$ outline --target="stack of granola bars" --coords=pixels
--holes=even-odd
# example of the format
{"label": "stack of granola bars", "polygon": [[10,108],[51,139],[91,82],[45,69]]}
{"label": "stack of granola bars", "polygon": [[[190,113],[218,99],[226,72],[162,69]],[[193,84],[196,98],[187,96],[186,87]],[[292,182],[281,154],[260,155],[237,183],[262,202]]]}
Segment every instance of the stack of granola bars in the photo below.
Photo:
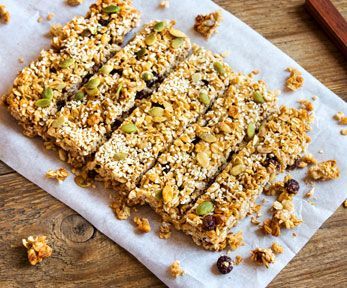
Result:
{"label": "stack of granola bars", "polygon": [[153,21],[145,25],[124,47],[119,48],[125,37],[139,22],[140,14],[132,5],[131,0],[98,0],[90,9],[85,17],[77,17],[65,25],[60,33],[52,39],[52,49],[42,51],[39,58],[20,72],[5,100],[11,113],[18,121],[27,136],[40,136],[58,150],[61,159],[81,169],[119,192],[118,196],[121,202],[129,204],[149,204],[163,219],[191,236],[196,243],[207,249],[217,250],[224,249],[229,230],[249,212],[263,188],[274,176],[293,164],[305,150],[310,140],[307,135],[312,118],[308,111],[277,106],[277,93],[269,90],[264,82],[253,80],[253,74],[236,73],[223,61],[223,57],[191,43],[185,34],[174,27],[174,21]]}

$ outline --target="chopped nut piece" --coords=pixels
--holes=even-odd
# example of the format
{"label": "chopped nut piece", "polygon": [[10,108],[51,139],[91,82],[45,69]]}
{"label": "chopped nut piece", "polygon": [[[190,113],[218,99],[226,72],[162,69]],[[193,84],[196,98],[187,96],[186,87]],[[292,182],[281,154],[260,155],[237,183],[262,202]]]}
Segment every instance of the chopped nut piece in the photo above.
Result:
{"label": "chopped nut piece", "polygon": [[246,244],[243,242],[243,236],[242,231],[240,231],[235,234],[232,233],[228,234],[227,239],[227,243],[233,251],[242,246]]}
{"label": "chopped nut piece", "polygon": [[134,221],[137,226],[137,228],[140,232],[147,233],[151,231],[151,227],[147,218],[144,218],[134,217]]}
{"label": "chopped nut piece", "polygon": [[274,263],[275,261],[275,255],[272,251],[271,249],[265,248],[257,248],[251,251],[251,260],[259,264],[267,266],[265,267],[268,268],[269,268],[269,264]]}
{"label": "chopped nut piece", "polygon": [[130,215],[131,210],[129,206],[126,205],[126,201],[121,197],[118,196],[120,195],[117,195],[111,205],[111,207],[115,214],[118,220],[126,220]]}
{"label": "chopped nut piece", "polygon": [[340,132],[340,134],[346,136],[347,134],[347,129],[342,129]]}
{"label": "chopped nut piece", "polygon": [[203,36],[208,39],[209,38],[214,34],[219,26],[221,21],[222,21],[222,15],[221,11],[215,11],[215,12],[205,15],[198,15],[195,20],[195,22],[194,29]]}
{"label": "chopped nut piece", "polygon": [[36,265],[36,264],[41,262],[44,258],[50,257],[52,253],[52,248],[46,244],[46,236],[29,236],[28,239],[22,239],[23,246],[27,248],[28,259],[31,265]]}
{"label": "chopped nut piece", "polygon": [[171,276],[177,278],[175,277],[182,276],[184,273],[184,271],[180,265],[180,262],[181,261],[177,260],[171,264],[170,267],[170,272]]}
{"label": "chopped nut piece", "polygon": [[49,13],[48,14],[46,19],[49,21],[53,19],[55,15],[55,14],[51,12]]}
{"label": "chopped nut piece", "polygon": [[76,6],[80,5],[83,1],[84,0],[68,0],[66,1],[68,5],[72,6]]}
{"label": "chopped nut piece", "polygon": [[61,168],[57,170],[50,170],[46,173],[46,177],[50,179],[55,179],[59,181],[60,182],[65,180],[69,175],[68,171],[64,168]]}
{"label": "chopped nut piece", "polygon": [[234,260],[235,265],[240,265],[242,263],[243,259],[241,256],[237,255],[235,258],[235,262]]}
{"label": "chopped nut piece", "polygon": [[305,195],[306,198],[309,198],[313,197],[315,190],[314,186],[313,188],[308,191]]}
{"label": "chopped nut piece", "polygon": [[161,0],[159,7],[160,5],[160,8],[166,9],[164,8],[169,8],[170,4],[169,0],[163,0],[162,2]]}
{"label": "chopped nut piece", "polygon": [[0,5],[0,22],[4,23],[5,24],[9,23],[10,19],[10,15],[5,6],[6,5]]}
{"label": "chopped nut piece", "polygon": [[302,108],[310,112],[314,110],[314,108],[313,103],[308,100],[302,99],[303,100],[299,100],[298,103],[300,103],[301,107]]}
{"label": "chopped nut piece", "polygon": [[162,222],[162,223],[159,230],[159,237],[162,239],[167,239],[171,237],[171,224],[170,224],[166,222]]}
{"label": "chopped nut piece", "polygon": [[304,78],[302,77],[302,73],[298,70],[294,68],[287,68],[287,72],[288,70],[290,73],[290,75],[286,81],[286,87],[291,90],[294,91],[295,91],[301,87],[302,87],[304,82]]}
{"label": "chopped nut piece", "polygon": [[317,181],[323,181],[332,180],[337,178],[340,176],[340,172],[335,160],[327,160],[329,161],[322,162],[313,166],[308,170],[308,175],[307,173],[308,178]]}
{"label": "chopped nut piece", "polygon": [[280,254],[283,253],[284,249],[283,247],[275,242],[274,242],[271,247],[272,251],[276,254]]}
{"label": "chopped nut piece", "polygon": [[344,208],[347,208],[347,200],[345,200],[343,204]]}

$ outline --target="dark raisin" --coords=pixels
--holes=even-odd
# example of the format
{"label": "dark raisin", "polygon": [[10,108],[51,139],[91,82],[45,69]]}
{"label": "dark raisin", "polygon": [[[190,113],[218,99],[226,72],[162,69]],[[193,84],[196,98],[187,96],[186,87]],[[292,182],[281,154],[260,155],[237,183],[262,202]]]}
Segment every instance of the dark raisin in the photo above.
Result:
{"label": "dark raisin", "polygon": [[209,85],[209,81],[204,79],[202,81],[206,87],[207,86]]}
{"label": "dark raisin", "polygon": [[212,215],[208,215],[203,218],[203,226],[204,230],[209,231],[214,230],[216,227],[216,217],[215,217]]}
{"label": "dark raisin", "polygon": [[51,67],[50,70],[51,73],[56,73],[57,71],[58,70],[54,67]]}
{"label": "dark raisin", "polygon": [[217,262],[217,267],[220,273],[225,274],[226,274],[230,273],[233,269],[233,264],[231,258],[227,256],[220,256]]}
{"label": "dark raisin", "polygon": [[276,157],[277,156],[269,156],[269,154],[265,161],[265,166],[269,167],[271,165],[275,167],[275,168],[279,168],[280,165]]}
{"label": "dark raisin", "polygon": [[117,75],[122,76],[123,70],[121,69],[114,69],[109,73],[112,75],[119,74]]}
{"label": "dark raisin", "polygon": [[141,99],[146,98],[152,94],[152,90],[147,88],[146,88],[142,90],[138,92],[137,91],[136,98],[137,99]]}
{"label": "dark raisin", "polygon": [[293,194],[297,194],[297,192],[298,192],[300,188],[299,184],[296,180],[292,179],[291,179],[286,182],[285,182],[284,186],[288,193]]}
{"label": "dark raisin", "polygon": [[108,25],[110,21],[107,19],[100,19],[99,22],[99,24],[103,26],[107,26]]}
{"label": "dark raisin", "polygon": [[58,100],[56,104],[57,106],[57,110],[60,111],[65,105],[65,101],[61,100],[59,100],[59,102]]}
{"label": "dark raisin", "polygon": [[163,172],[166,173],[167,173],[171,170],[170,165],[162,165]]}

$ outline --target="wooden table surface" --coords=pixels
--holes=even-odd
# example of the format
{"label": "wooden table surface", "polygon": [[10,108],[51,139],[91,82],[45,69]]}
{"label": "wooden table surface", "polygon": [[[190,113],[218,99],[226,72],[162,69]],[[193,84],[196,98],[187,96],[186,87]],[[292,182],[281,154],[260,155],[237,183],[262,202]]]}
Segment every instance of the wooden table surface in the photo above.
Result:
{"label": "wooden table surface", "polygon": [[[0,287],[157,287],[165,287],[165,285],[131,255],[103,235],[72,210],[0,162]],[[215,1],[248,24],[293,58],[340,97],[347,100],[347,62],[314,21],[304,10],[302,0],[242,0],[238,1],[224,0]],[[269,287],[346,287],[347,279],[347,209],[340,207],[336,212],[319,230],[304,248],[274,280]],[[21,238],[36,234],[48,235],[54,251],[53,257],[33,268],[27,263],[25,251],[21,245]],[[335,0],[334,3],[346,18],[347,14],[347,0]],[[175,5],[174,0],[170,4]]]}

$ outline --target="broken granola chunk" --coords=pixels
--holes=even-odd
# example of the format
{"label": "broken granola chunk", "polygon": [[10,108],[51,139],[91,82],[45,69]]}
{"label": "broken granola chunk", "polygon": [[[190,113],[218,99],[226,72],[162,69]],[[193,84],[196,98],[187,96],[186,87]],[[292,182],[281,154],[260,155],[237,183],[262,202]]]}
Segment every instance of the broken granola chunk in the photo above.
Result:
{"label": "broken granola chunk", "polygon": [[59,181],[60,182],[64,181],[69,175],[68,171],[64,168],[60,168],[57,170],[50,170],[45,174],[47,178],[51,179],[55,179]]}
{"label": "broken granola chunk", "polygon": [[171,264],[170,267],[170,272],[171,276],[176,278],[177,277],[184,275],[184,271],[180,265],[180,262],[181,261],[177,260]]}
{"label": "broken granola chunk", "polygon": [[147,233],[151,231],[151,227],[149,222],[147,218],[134,217],[134,222],[137,226],[137,228],[140,232]]}
{"label": "broken granola chunk", "polygon": [[284,249],[282,246],[275,242],[273,243],[272,244],[271,249],[275,254],[279,254],[283,253]]}
{"label": "broken granola chunk", "polygon": [[22,239],[23,246],[27,248],[28,259],[31,265],[35,265],[39,263],[45,258],[50,257],[52,253],[52,249],[49,245],[48,247],[46,240],[47,236],[30,236],[26,239]]}
{"label": "broken granola chunk", "polygon": [[303,86],[304,80],[304,79],[301,72],[298,70],[294,68],[287,68],[287,71],[290,72],[290,75],[286,81],[286,87],[291,90],[294,91],[295,91],[298,89]]}
{"label": "broken granola chunk", "polygon": [[0,23],[4,23],[5,24],[9,23],[10,19],[10,14],[6,8],[5,5],[1,5],[0,3]]}
{"label": "broken granola chunk", "polygon": [[130,207],[126,205],[126,202],[124,198],[122,197],[118,197],[120,195],[116,195],[118,196],[116,197],[114,197],[114,201],[112,202],[111,207],[115,214],[118,220],[127,220],[130,215],[131,211]]}
{"label": "broken granola chunk", "polygon": [[275,255],[271,249],[265,248],[257,248],[251,251],[251,260],[258,264],[265,265],[268,269],[270,264],[275,262]]}
{"label": "broken granola chunk", "polygon": [[221,11],[215,11],[215,12],[205,15],[198,15],[195,20],[195,22],[194,29],[203,36],[208,39],[209,38],[214,34],[219,26],[221,21],[222,21],[222,15]]}
{"label": "broken granola chunk", "polygon": [[227,239],[227,244],[233,251],[242,246],[245,244],[243,240],[243,235],[242,231],[240,231],[235,234],[232,233],[228,234]]}
{"label": "broken granola chunk", "polygon": [[312,102],[304,99],[300,100],[297,102],[300,103],[301,108],[302,108],[310,112],[314,110],[314,107]]}
{"label": "broken granola chunk", "polygon": [[311,179],[315,181],[326,181],[335,179],[339,177],[340,176],[340,172],[335,160],[327,160],[329,161],[322,162],[315,165],[309,168],[308,173],[307,175],[309,179]]}
{"label": "broken granola chunk", "polygon": [[171,237],[171,224],[170,224],[166,222],[162,222],[162,223],[159,229],[159,237],[162,239],[167,239]]}
{"label": "broken granola chunk", "polygon": [[68,0],[66,1],[69,6],[74,6],[72,7],[76,6],[81,5],[79,4],[83,3],[83,0]]}

